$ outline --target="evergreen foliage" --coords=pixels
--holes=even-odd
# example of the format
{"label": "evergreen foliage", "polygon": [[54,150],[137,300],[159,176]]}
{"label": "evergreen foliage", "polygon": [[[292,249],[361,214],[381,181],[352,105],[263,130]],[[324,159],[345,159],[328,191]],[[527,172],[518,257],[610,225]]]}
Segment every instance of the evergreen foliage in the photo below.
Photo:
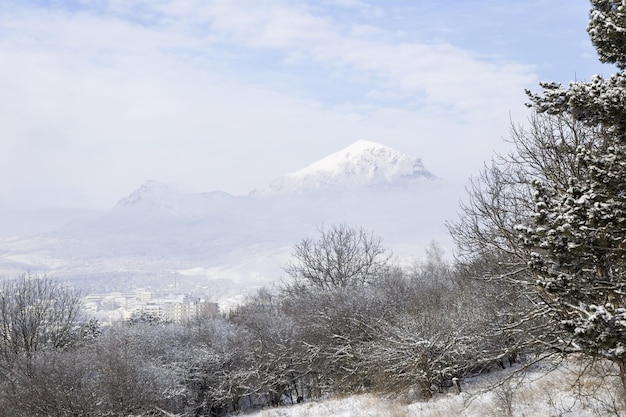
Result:
{"label": "evergreen foliage", "polygon": [[571,337],[568,349],[606,358],[619,364],[626,389],[626,143],[626,75],[623,71],[626,66],[626,7],[622,1],[593,0],[588,31],[602,61],[614,64],[621,70],[607,79],[595,75],[590,82],[572,82],[567,89],[553,83],[542,84],[544,93],[530,95],[532,105],[539,112],[557,117],[565,115],[597,131],[594,141],[577,146],[572,152],[576,175],[570,176],[565,187],[542,178],[532,182],[534,205],[527,220],[518,226],[523,243],[530,252],[529,265],[537,280],[537,285],[547,294],[544,298]]}

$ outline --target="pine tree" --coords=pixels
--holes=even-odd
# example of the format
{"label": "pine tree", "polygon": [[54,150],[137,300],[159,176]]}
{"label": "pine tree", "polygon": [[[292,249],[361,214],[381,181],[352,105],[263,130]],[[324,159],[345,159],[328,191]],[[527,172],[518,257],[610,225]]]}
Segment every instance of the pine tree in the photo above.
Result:
{"label": "pine tree", "polygon": [[567,350],[610,360],[619,365],[622,382],[626,391],[626,72],[626,2],[614,0],[591,0],[592,7],[588,32],[602,62],[615,64],[619,70],[608,78],[595,76],[588,82],[571,82],[567,88],[555,83],[542,83],[543,93],[529,93],[531,104],[537,112],[549,115],[569,117],[599,132],[596,140],[577,147],[574,151],[575,171],[564,188],[542,178],[532,182],[534,207],[526,222],[517,226],[524,245],[530,253],[529,267],[536,277],[536,282],[552,312],[570,337]]}

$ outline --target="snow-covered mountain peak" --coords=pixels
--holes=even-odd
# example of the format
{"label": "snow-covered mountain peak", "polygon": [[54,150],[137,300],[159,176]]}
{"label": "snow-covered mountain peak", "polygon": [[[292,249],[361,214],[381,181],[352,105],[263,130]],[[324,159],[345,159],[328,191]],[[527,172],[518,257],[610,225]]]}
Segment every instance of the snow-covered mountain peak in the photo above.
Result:
{"label": "snow-covered mountain peak", "polygon": [[373,142],[360,140],[351,145],[297,171],[274,180],[267,188],[253,192],[257,194],[272,195],[309,192],[310,191],[325,191],[380,186],[401,186],[426,179],[434,179],[433,175],[425,169],[420,159],[406,155],[387,146]]}
{"label": "snow-covered mountain peak", "polygon": [[[363,140],[359,140],[349,146],[318,161],[313,163],[306,167],[289,175],[295,177],[303,177],[322,172],[333,173],[339,175],[345,174],[347,169],[349,170],[360,165],[363,170],[367,168],[366,165],[380,165],[384,163],[387,158],[393,154],[400,154],[391,148],[377,143]],[[366,172],[358,172],[362,174]]]}

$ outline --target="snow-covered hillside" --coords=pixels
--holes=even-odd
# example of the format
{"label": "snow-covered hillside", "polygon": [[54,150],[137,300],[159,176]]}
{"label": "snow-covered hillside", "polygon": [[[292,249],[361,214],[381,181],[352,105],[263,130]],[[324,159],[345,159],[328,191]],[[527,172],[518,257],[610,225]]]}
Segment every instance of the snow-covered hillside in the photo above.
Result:
{"label": "snow-covered hillside", "polygon": [[391,417],[534,417],[560,416],[577,417],[623,416],[626,411],[623,400],[617,393],[621,388],[617,378],[603,378],[597,375],[580,376],[580,365],[573,363],[564,363],[555,367],[545,366],[511,375],[510,369],[470,379],[462,382],[464,392],[459,395],[452,393],[437,395],[428,401],[412,402],[410,398],[383,398],[373,395],[358,395],[318,402],[307,403],[264,410],[250,415],[253,417],[360,417],[364,416]]}
{"label": "snow-covered hillside", "polygon": [[425,247],[435,240],[451,251],[444,221],[454,216],[462,186],[447,183],[427,171],[419,159],[404,155],[388,147],[370,142],[358,141],[354,145],[273,182],[269,187],[246,196],[233,196],[220,191],[195,194],[184,193],[155,181],[148,181],[99,217],[75,221],[53,232],[26,238],[14,238],[0,242],[0,275],[10,276],[23,271],[45,273],[65,279],[88,291],[106,291],[144,286],[154,288],[176,281],[178,285],[207,287],[219,297],[262,285],[283,277],[282,267],[289,258],[293,245],[305,237],[316,237],[319,227],[342,223],[363,227],[380,236],[401,262],[423,257]]}

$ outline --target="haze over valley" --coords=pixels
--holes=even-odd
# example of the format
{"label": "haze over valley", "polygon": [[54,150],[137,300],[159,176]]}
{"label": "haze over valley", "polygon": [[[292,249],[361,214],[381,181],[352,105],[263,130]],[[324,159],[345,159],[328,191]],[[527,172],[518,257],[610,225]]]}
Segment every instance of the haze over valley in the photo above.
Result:
{"label": "haze over valley", "polygon": [[463,189],[462,185],[447,182],[428,170],[419,158],[403,154],[385,145],[366,141],[357,142],[299,170],[276,179],[265,187],[251,191],[248,195],[236,196],[220,191],[188,193],[150,179],[106,212],[84,217],[80,216],[53,230],[40,233],[6,238],[0,244],[0,272],[7,277],[26,272],[55,276],[88,293],[132,290],[140,287],[155,290],[174,287],[181,292],[200,289],[218,302],[284,278],[283,267],[290,257],[293,246],[305,237],[315,237],[321,228],[341,224],[362,227],[382,238],[384,246],[392,250],[397,263],[409,264],[423,257],[425,248],[435,241],[451,256],[452,248],[443,223],[454,215]]}

